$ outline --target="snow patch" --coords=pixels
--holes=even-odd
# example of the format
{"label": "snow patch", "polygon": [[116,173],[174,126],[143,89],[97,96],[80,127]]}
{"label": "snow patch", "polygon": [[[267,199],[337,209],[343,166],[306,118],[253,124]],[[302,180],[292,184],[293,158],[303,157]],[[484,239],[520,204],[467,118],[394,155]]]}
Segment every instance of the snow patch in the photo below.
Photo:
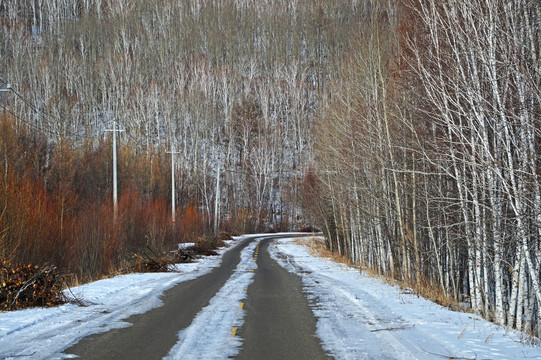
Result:
{"label": "snow patch", "polygon": [[188,248],[195,246],[195,243],[179,243],[178,245],[178,249],[180,250]]}
{"label": "snow patch", "polygon": [[321,339],[324,350],[339,359],[425,359],[430,358],[519,359],[541,358],[541,348],[522,344],[523,333],[493,324],[475,315],[452,311],[413,294],[405,294],[399,287],[389,285],[363,274],[356,269],[310,255],[305,247],[295,243],[293,239],[278,239],[268,247],[272,257],[287,270],[300,276],[317,322],[317,336]]}
{"label": "snow patch", "polygon": [[203,257],[196,262],[175,265],[176,273],[151,273],[123,275],[98,281],[73,288],[65,294],[69,297],[74,295],[87,306],[79,306],[72,304],[66,304],[53,308],[36,308],[0,313],[0,359],[20,358],[47,359],[69,358],[71,356],[60,353],[65,349],[89,335],[108,331],[112,329],[130,326],[124,320],[133,315],[144,313],[162,304],[160,297],[164,291],[181,282],[190,280],[208,273],[221,263],[221,255],[241,242],[244,238],[240,236],[232,247],[219,249],[219,256]]}
{"label": "snow patch", "polygon": [[224,285],[210,301],[208,305],[197,314],[191,325],[178,333],[179,340],[169,353],[165,359],[220,359],[229,358],[238,354],[242,343],[242,338],[232,335],[232,328],[242,326],[245,312],[240,306],[241,301],[246,298],[246,289],[253,282],[254,270],[258,267],[253,257],[257,242],[253,241],[241,252],[239,264],[233,274]]}

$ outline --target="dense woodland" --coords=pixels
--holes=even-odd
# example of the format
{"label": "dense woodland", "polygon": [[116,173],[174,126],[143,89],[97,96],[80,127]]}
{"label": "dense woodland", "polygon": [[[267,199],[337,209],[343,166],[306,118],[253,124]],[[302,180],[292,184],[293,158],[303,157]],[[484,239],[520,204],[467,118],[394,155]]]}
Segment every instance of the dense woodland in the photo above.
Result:
{"label": "dense woodland", "polygon": [[[132,0],[1,0],[0,5],[0,89],[12,84],[12,90],[0,93],[3,110],[0,115],[0,255],[25,263],[50,263],[84,280],[119,270],[131,250],[146,245],[162,250],[189,238],[220,229],[235,232],[296,229],[309,225],[324,231],[329,249],[364,267],[400,281],[447,304],[461,304],[492,320],[540,336],[541,327],[541,133],[541,2],[524,0],[327,0]],[[118,127],[119,211],[114,217],[112,202],[112,126]],[[175,153],[176,225],[171,223],[171,150]]]}

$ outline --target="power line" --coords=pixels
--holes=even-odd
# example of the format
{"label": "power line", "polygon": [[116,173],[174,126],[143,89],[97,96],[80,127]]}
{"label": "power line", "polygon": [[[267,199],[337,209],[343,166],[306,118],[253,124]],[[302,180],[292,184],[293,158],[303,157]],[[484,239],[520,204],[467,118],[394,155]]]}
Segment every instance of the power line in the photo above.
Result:
{"label": "power line", "polygon": [[[53,122],[50,119],[51,115],[47,113],[45,113],[34,106],[30,101],[25,98],[18,92],[15,89],[11,88],[11,91],[28,106],[39,116],[42,117],[49,125]],[[79,136],[80,134],[80,129],[79,131],[73,132],[68,130],[66,135],[71,136]],[[56,131],[55,133],[57,136],[61,136],[60,132]],[[59,119],[54,118],[54,119],[57,123],[61,123]]]}
{"label": "power line", "polygon": [[34,128],[32,129],[38,130],[42,132],[51,134],[52,135],[57,135],[57,134],[52,132],[51,130],[42,128],[29,122],[26,120],[25,120],[10,110],[4,107],[3,110],[7,112],[20,121],[24,123],[28,126]]}
{"label": "power line", "polygon": [[[15,94],[19,98],[28,106],[33,109],[36,113],[40,114],[40,111],[37,109],[35,107],[31,102],[26,99],[18,92],[8,83],[7,83],[2,79],[0,77],[0,82],[1,82],[6,85],[8,85],[8,89]],[[46,120],[49,121],[48,117]]]}
{"label": "power line", "polygon": [[[37,115],[46,121],[49,126],[53,123],[50,118],[53,116],[40,110],[30,101],[28,100],[12,87],[10,86],[9,89],[12,92],[26,105],[32,109]],[[50,134],[54,136],[61,136],[61,132],[48,129],[48,130],[41,128],[31,124],[27,121],[22,120],[19,116],[15,116],[20,120],[33,127],[39,130]],[[83,130],[78,130],[74,132],[68,130],[66,134],[68,136],[81,136],[81,131]],[[9,84],[4,81],[4,80],[0,78],[0,82],[6,85],[10,85]],[[58,124],[61,123],[59,119],[53,118]]]}

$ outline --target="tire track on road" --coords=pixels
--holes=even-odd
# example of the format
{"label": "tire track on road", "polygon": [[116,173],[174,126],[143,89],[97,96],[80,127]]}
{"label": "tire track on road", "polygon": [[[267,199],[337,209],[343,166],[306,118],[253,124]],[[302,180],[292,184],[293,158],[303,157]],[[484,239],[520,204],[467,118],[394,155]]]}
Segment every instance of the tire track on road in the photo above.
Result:
{"label": "tire track on road", "polygon": [[166,291],[162,298],[164,304],[143,314],[132,316],[124,321],[133,324],[131,326],[85,337],[75,345],[65,350],[63,354],[74,354],[83,359],[162,359],[178,341],[178,334],[180,330],[188,327],[198,313],[205,307],[231,276],[239,263],[241,251],[255,239],[250,237],[224,254],[220,265],[209,273],[193,280],[181,283]]}
{"label": "tire track on road", "polygon": [[244,324],[236,333],[243,338],[243,347],[237,359],[325,359],[329,358],[323,350],[319,340],[316,336],[316,321],[310,308],[306,297],[303,293],[303,289],[300,277],[290,273],[269,256],[268,247],[272,238],[266,238],[261,240],[257,257],[257,267],[253,281],[248,290],[244,306],[246,313]]}

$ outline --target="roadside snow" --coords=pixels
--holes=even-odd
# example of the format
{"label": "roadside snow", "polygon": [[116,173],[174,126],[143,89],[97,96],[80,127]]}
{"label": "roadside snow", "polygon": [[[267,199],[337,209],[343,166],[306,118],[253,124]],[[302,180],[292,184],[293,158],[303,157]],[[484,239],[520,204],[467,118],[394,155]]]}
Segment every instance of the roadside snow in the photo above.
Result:
{"label": "roadside snow", "polygon": [[280,239],[273,242],[269,248],[272,257],[289,271],[302,277],[304,290],[308,295],[313,312],[317,320],[317,336],[321,339],[324,350],[338,359],[439,359],[443,358],[478,359],[541,359],[541,347],[524,345],[520,342],[526,335],[507,328],[495,325],[475,315],[451,311],[414,294],[407,294],[399,288],[369,277],[352,268],[310,255],[306,248],[295,243],[293,239]]}
{"label": "roadside snow", "polygon": [[[453,358],[476,359],[541,359],[541,348],[522,344],[523,334],[488,322],[475,315],[451,311],[422,298],[364,275],[355,269],[310,255],[306,248],[295,243],[294,239],[280,239],[274,241],[269,248],[272,257],[288,270],[300,276],[317,322],[317,336],[321,339],[324,350],[338,359],[430,359]],[[62,351],[86,336],[130,325],[125,321],[131,315],[143,313],[161,304],[160,295],[174,285],[208,273],[221,262],[221,256],[204,258],[195,263],[176,265],[180,273],[131,274],[99,281],[72,289],[73,293],[85,302],[87,306],[68,304],[55,308],[38,308],[0,314],[0,359],[26,358],[31,359],[57,359],[66,357]],[[241,251],[241,260],[235,271],[206,307],[200,311],[190,326],[178,333],[179,341],[169,352],[168,359],[220,359],[237,355],[243,339],[232,335],[232,328],[242,326],[245,313],[238,304],[246,297],[246,289],[253,280],[253,270],[258,268],[252,257],[258,242],[254,241]],[[246,238],[260,236],[253,235],[238,238],[233,245]]]}
{"label": "roadside snow", "polygon": [[183,249],[189,248],[195,246],[195,243],[179,243],[178,245],[178,249],[182,250]]}
{"label": "roadside snow", "polygon": [[82,300],[85,306],[67,304],[52,308],[35,308],[11,312],[0,313],[0,359],[20,358],[41,359],[54,359],[65,358],[61,351],[87,336],[130,325],[123,320],[133,315],[143,313],[162,304],[160,297],[164,291],[181,282],[191,280],[207,273],[220,264],[223,253],[237,245],[244,237],[236,239],[229,248],[223,248],[218,251],[220,256],[204,257],[193,263],[175,265],[177,273],[152,273],[124,275],[98,281],[73,288],[65,295]]}

